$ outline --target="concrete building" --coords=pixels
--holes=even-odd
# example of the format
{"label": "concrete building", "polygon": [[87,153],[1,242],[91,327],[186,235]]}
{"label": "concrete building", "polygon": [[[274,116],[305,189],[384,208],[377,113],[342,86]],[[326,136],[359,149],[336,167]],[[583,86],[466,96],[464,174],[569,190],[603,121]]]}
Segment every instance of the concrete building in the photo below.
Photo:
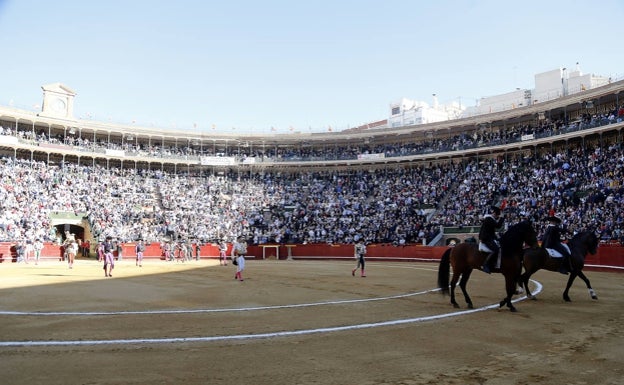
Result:
{"label": "concrete building", "polygon": [[533,105],[596,88],[610,83],[612,79],[592,74],[583,74],[577,62],[575,69],[570,72],[566,67],[540,73],[535,75],[535,87],[531,89],[517,89],[507,93],[478,99],[475,106],[466,106],[456,102],[446,105],[439,105],[435,93],[433,97],[432,106],[425,102],[410,100],[404,97],[400,102],[390,104],[390,114],[388,120],[388,128],[424,124],[500,112]]}
{"label": "concrete building", "polygon": [[404,98],[399,102],[390,105],[390,115],[388,119],[388,126],[389,128],[431,123],[445,121],[461,117],[462,112],[465,107],[456,102],[446,105],[439,105],[437,97],[434,93],[432,106],[425,102],[411,100]]}

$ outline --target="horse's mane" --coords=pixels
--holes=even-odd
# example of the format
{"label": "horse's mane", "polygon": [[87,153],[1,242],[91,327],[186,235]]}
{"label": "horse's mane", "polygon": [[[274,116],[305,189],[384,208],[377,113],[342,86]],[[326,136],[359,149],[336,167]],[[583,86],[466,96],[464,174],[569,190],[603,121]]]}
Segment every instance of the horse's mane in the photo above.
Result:
{"label": "horse's mane", "polygon": [[516,253],[521,251],[526,238],[525,238],[527,234],[531,234],[535,235],[535,231],[531,222],[532,221],[525,220],[509,227],[507,231],[501,236],[501,246],[505,254],[512,253]]}
{"label": "horse's mane", "polygon": [[594,250],[598,247],[599,239],[595,232],[591,230],[586,230],[577,233],[572,237],[568,243],[570,249],[580,248],[584,243],[588,250]]}
{"label": "horse's mane", "polygon": [[578,241],[585,238],[589,237],[590,240],[594,240],[598,241],[598,238],[593,230],[584,230],[573,235],[573,236],[570,240],[570,242],[574,241]]}

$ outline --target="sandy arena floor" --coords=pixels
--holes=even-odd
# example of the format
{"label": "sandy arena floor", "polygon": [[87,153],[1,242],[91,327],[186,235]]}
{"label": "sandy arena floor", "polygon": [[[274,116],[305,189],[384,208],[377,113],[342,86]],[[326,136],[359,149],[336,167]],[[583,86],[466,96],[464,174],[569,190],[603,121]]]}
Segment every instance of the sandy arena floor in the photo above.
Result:
{"label": "sandy arena floor", "polygon": [[[573,302],[565,303],[561,298],[567,277],[557,273],[540,271],[533,278],[538,301],[523,300],[516,303],[518,313],[495,309],[504,295],[502,275],[473,272],[468,288],[478,311],[466,313],[464,309],[455,310],[436,289],[437,263],[368,262],[367,278],[351,277],[352,262],[322,261],[248,261],[243,282],[234,280],[235,266],[219,266],[215,260],[183,263],[147,260],[141,269],[131,259],[117,263],[112,278],[105,278],[100,262],[79,259],[71,271],[63,262],[0,265],[0,369],[3,384],[322,384],[624,384],[624,275],[620,273],[587,271],[599,299],[592,301],[582,281],[577,280],[570,292]],[[458,288],[458,302],[464,303]]]}

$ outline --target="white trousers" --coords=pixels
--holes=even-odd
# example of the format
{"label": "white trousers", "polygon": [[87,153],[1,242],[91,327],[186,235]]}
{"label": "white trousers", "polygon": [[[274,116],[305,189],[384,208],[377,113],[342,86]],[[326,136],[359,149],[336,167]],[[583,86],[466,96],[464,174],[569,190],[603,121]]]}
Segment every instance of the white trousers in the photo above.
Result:
{"label": "white trousers", "polygon": [[243,256],[238,256],[237,259],[237,272],[240,272],[244,270],[245,266],[245,257]]}

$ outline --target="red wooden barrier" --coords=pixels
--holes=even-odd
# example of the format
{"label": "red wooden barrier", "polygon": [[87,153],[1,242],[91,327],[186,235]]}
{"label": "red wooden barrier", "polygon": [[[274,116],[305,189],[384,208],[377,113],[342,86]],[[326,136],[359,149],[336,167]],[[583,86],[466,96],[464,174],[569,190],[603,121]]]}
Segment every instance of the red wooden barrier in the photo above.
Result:
{"label": "red wooden barrier", "polygon": [[588,255],[585,260],[585,263],[591,265],[600,265],[611,266],[624,267],[624,246],[614,245],[600,245],[597,251],[596,255]]}
{"label": "red wooden barrier", "polygon": [[[266,256],[278,254],[280,260],[288,259],[289,251],[293,259],[346,259],[353,258],[353,245],[304,244],[290,245],[270,245],[266,252]],[[386,244],[373,244],[367,246],[367,260],[412,261],[438,261],[447,247],[441,246],[433,247],[418,245],[395,246]],[[600,245],[596,255],[587,255],[586,264],[591,265],[601,265],[619,267],[624,267],[624,247],[619,245]],[[52,243],[45,243],[40,257],[45,260],[59,260],[62,252],[60,246]],[[0,263],[8,263],[15,262],[16,258],[12,249],[14,243],[8,242],[0,242]],[[164,259],[163,252],[159,243],[145,245],[144,259]],[[202,259],[217,259],[219,254],[218,245],[214,244],[201,245],[200,255]],[[263,259],[263,245],[249,245],[248,250],[248,258]],[[123,259],[135,259],[135,243],[123,244]],[[92,249],[90,258],[95,258],[96,254]],[[231,250],[231,245],[229,245],[227,254],[229,257]],[[193,255],[195,255],[195,250],[193,246]]]}

